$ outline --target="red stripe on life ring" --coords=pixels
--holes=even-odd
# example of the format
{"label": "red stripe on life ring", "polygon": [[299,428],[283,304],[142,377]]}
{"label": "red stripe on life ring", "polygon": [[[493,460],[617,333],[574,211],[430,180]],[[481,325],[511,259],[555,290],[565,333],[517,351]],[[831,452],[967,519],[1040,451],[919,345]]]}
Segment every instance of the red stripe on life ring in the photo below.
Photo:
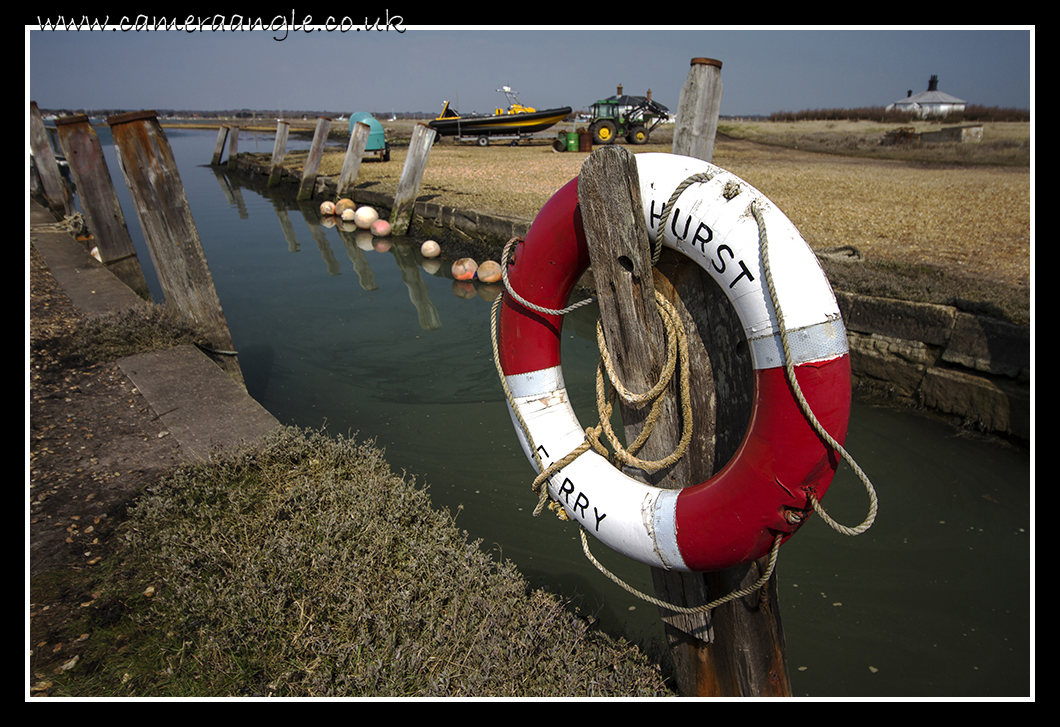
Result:
{"label": "red stripe on life ring", "polygon": [[[577,177],[558,190],[543,207],[533,222],[525,240],[517,245],[507,261],[509,283],[523,298],[543,308],[558,310],[564,308],[572,289],[589,265],[589,255],[582,227],[577,195]],[[519,374],[560,365],[560,337],[563,317],[536,312],[524,307],[509,295],[505,294],[498,322],[499,359],[505,375]]]}

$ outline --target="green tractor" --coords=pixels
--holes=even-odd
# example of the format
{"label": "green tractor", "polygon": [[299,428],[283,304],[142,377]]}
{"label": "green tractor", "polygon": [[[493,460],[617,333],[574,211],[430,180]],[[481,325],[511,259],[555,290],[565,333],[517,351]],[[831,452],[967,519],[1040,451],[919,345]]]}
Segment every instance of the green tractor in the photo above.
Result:
{"label": "green tractor", "polygon": [[616,96],[598,101],[592,105],[589,128],[594,144],[602,145],[614,143],[617,137],[624,137],[628,143],[638,145],[648,143],[651,131],[662,121],[668,117],[669,112],[666,107],[652,100],[650,89],[647,96],[624,96],[622,86],[618,85]]}

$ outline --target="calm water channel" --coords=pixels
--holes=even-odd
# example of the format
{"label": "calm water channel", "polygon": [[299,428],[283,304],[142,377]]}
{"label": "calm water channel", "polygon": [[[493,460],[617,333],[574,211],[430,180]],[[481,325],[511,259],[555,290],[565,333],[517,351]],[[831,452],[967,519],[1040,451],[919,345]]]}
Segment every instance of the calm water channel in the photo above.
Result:
{"label": "calm water channel", "polygon": [[[303,207],[258,193],[208,167],[217,133],[172,130],[168,134],[251,395],[285,423],[377,440],[393,467],[428,485],[436,506],[459,512],[458,523],[488,551],[515,562],[533,583],[573,597],[605,626],[645,645],[662,641],[656,610],[609,582],[583,556],[575,529],[549,516],[533,518],[532,472],[516,442],[491,357],[489,325],[490,290],[456,288],[445,270],[432,271],[417,254],[421,239],[393,240],[389,246],[319,225],[316,202]],[[1031,519],[1032,471],[1029,453],[959,436],[943,424],[902,413],[854,405],[848,448],[877,485],[881,508],[874,528],[858,538],[843,537],[815,517],[780,553],[778,575],[789,666],[795,695],[818,697],[1019,697],[1031,694],[1033,602]],[[564,331],[564,369],[583,423],[595,421],[591,378],[597,357],[592,306],[570,316]],[[862,521],[868,500],[858,479],[844,465],[824,504],[838,521],[852,525]],[[156,299],[162,298],[105,126],[98,129],[127,221]],[[593,553],[635,587],[651,592],[649,572],[596,546]],[[272,152],[272,135],[242,135],[240,150]]]}

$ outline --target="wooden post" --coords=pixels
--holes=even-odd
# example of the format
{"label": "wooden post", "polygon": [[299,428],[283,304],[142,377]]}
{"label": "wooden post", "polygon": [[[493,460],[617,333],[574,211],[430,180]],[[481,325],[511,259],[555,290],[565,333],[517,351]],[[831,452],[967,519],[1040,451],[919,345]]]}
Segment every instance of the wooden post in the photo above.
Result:
{"label": "wooden post", "polygon": [[218,165],[222,157],[224,148],[229,131],[229,127],[223,124],[219,129],[214,151],[211,161],[211,165]]}
{"label": "wooden post", "polygon": [[191,213],[172,151],[154,110],[120,114],[108,118],[117,157],[128,188],[167,303],[187,319],[201,326],[212,350],[211,357],[242,386],[243,380],[231,337]]}
{"label": "wooden post", "polygon": [[82,210],[102,263],[144,300],[151,301],[151,296],[111,178],[99,139],[85,114],[58,118],[56,122],[57,134],[80,198]]}
{"label": "wooden post", "polygon": [[393,235],[405,235],[410,225],[416,198],[428,157],[437,133],[434,129],[420,122],[414,128],[408,152],[399,182],[390,219]]}
{"label": "wooden post", "polygon": [[238,145],[240,129],[240,126],[236,126],[231,129],[229,136],[229,143],[227,165],[228,169],[230,170],[234,169],[235,158],[238,153]]}
{"label": "wooden post", "polygon": [[[791,695],[778,602],[777,572],[758,594],[713,609],[711,630],[705,636],[663,612],[672,655],[687,693],[703,695]],[[751,363],[741,326],[729,301],[707,272],[678,253],[664,249],[658,265],[657,276],[673,286],[666,294],[682,302],[699,334],[695,354],[705,358],[713,376],[693,383],[696,391],[712,393],[714,413],[694,408],[697,426],[713,419],[711,431],[697,430],[695,437],[710,436],[714,439],[713,464],[692,458],[691,484],[702,482],[734,456],[748,426],[754,395]],[[721,98],[720,61],[696,58],[682,93],[673,151],[711,162]],[[752,566],[686,577],[686,592],[698,593],[701,589],[715,597],[752,585],[764,570],[769,558],[763,558]],[[668,601],[687,606],[676,592]]]}
{"label": "wooden post", "polygon": [[282,172],[282,163],[286,150],[286,144],[290,123],[282,120],[278,120],[276,136],[267,186],[272,187],[279,183]]}
{"label": "wooden post", "polygon": [[75,210],[72,198],[63,180],[37,104],[31,100],[30,105],[30,143],[39,177],[43,188],[43,194],[53,212],[63,215],[72,214]]}
{"label": "wooden post", "polygon": [[337,193],[339,197],[343,197],[356,181],[363,156],[371,129],[368,125],[362,122],[356,122],[350,137],[342,168],[337,185]]}
{"label": "wooden post", "polygon": [[672,153],[707,160],[712,159],[722,94],[721,61],[708,58],[692,58],[690,70],[681,91],[675,125]]}
{"label": "wooden post", "polygon": [[319,117],[310,151],[304,168],[301,182],[296,199],[300,201],[312,198],[318,171],[330,129],[331,120],[325,117]]}
{"label": "wooden post", "polygon": [[[692,373],[693,446],[679,463],[651,475],[629,472],[658,487],[677,488],[699,483],[727,460],[715,445],[727,432],[713,421],[716,407],[715,370],[699,333],[723,321],[734,319],[730,304],[723,299],[725,317],[717,318],[689,313],[717,288],[708,275],[694,276],[679,266],[670,272],[678,284],[653,269],[641,204],[637,168],[632,155],[624,147],[608,146],[593,152],[583,165],[579,177],[579,198],[605,338],[620,378],[629,389],[642,392],[654,385],[666,347],[661,321],[655,309],[654,297],[656,288],[677,305],[690,341]],[[745,598],[722,605],[709,614],[681,615],[662,609],[679,689],[684,696],[745,696],[790,695],[776,604],[775,578],[765,589]],[[756,563],[715,574],[689,574],[653,569],[653,580],[658,598],[678,606],[697,607],[758,579],[763,564]],[[670,453],[680,438],[680,407],[674,381],[655,431],[641,450],[643,458],[658,459]],[[647,410],[622,409],[627,442],[639,434]],[[740,387],[727,383],[723,392],[728,399]],[[747,425],[746,415],[735,438],[739,439]],[[725,401],[722,411],[742,406]],[[737,351],[736,341],[729,340],[730,350]],[[750,382],[748,364],[744,380]]]}

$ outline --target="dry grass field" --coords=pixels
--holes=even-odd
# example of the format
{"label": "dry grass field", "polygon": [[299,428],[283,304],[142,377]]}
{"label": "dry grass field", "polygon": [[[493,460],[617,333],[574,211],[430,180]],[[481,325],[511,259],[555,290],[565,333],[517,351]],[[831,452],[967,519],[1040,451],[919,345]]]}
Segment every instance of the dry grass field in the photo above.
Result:
{"label": "dry grass field", "polygon": [[[936,302],[982,299],[980,309],[1027,323],[1031,267],[1031,210],[1030,131],[1028,123],[987,123],[982,144],[925,144],[898,148],[879,145],[885,132],[897,126],[863,122],[722,122],[713,162],[735,173],[766,195],[786,213],[815,250],[852,246],[858,250],[863,267],[841,266],[834,274],[851,277],[850,285],[870,293],[904,295]],[[557,131],[571,128],[565,124],[543,133],[539,139],[514,147],[502,142],[484,148],[443,139],[433,147],[421,185],[421,198],[463,208],[530,218],[561,185],[576,176],[587,152],[555,152],[550,145]],[[384,122],[393,151],[390,163],[365,160],[357,181],[387,194],[396,190],[413,121]],[[671,133],[662,126],[647,145],[626,147],[635,153],[670,150]],[[321,174],[338,174],[344,147],[337,146],[323,158]],[[304,161],[305,154],[289,154],[285,164],[297,169]],[[884,271],[886,280],[873,282],[864,270]],[[918,130],[939,129],[938,124],[920,124]],[[901,290],[904,284],[915,277],[914,290]],[[930,290],[945,285],[950,291]]]}

